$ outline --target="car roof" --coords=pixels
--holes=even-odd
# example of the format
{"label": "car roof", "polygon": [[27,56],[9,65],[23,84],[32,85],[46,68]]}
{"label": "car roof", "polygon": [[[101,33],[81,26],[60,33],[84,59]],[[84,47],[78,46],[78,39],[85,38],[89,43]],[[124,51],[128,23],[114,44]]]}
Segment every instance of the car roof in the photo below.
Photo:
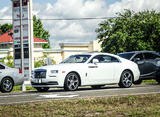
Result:
{"label": "car roof", "polygon": [[142,51],[136,51],[126,52],[120,53],[118,54],[129,53],[136,53],[134,54],[143,53],[158,53],[155,51],[151,51],[146,50]]}
{"label": "car roof", "polygon": [[74,54],[77,55],[89,55],[93,56],[100,55],[107,55],[117,57],[119,58],[120,57],[114,54],[109,53],[97,52],[90,52],[88,53]]}

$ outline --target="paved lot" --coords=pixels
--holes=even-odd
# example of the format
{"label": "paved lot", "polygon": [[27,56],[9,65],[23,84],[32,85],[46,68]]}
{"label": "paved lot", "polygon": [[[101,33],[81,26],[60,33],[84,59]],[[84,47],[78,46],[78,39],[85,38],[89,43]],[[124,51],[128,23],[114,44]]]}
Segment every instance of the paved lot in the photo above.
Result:
{"label": "paved lot", "polygon": [[49,100],[60,99],[78,98],[101,97],[119,96],[132,95],[152,94],[156,93],[160,93],[160,85],[154,84],[150,85],[139,85],[135,86],[134,84],[131,88],[120,88],[116,85],[110,85],[103,87],[105,88],[95,90],[88,87],[79,88],[79,90],[77,91],[67,92],[62,89],[52,89],[47,92],[41,93],[40,93],[36,91],[31,91],[16,93],[0,93],[0,105],[10,104],[21,103],[25,103],[32,102]]}

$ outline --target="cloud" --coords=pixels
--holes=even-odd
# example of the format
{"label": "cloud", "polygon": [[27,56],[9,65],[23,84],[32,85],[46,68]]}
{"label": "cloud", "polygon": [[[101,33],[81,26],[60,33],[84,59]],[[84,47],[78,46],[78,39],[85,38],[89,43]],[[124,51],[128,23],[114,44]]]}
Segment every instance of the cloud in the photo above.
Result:
{"label": "cloud", "polygon": [[8,20],[12,18],[12,12],[11,14],[12,10],[11,11],[12,7],[11,6],[9,7],[5,6],[7,7],[2,7],[4,8],[0,9],[0,19],[4,19],[2,20],[0,20],[0,24],[8,23],[12,23],[12,20]]}
{"label": "cloud", "polygon": [[[34,9],[38,17],[42,19],[46,19],[51,18],[49,19],[68,18],[77,18],[100,17],[105,16],[107,9],[106,3],[105,0],[70,0],[69,2],[65,0],[57,0],[57,2],[52,4],[50,3],[43,5],[43,8],[40,4],[36,4],[36,8],[35,6]],[[70,21],[58,20],[60,21],[54,20],[42,20],[42,21],[48,29],[51,35],[51,38],[50,38],[52,45],[55,45],[56,42],[63,40],[63,42],[66,41],[83,41],[81,42],[95,40],[96,38],[95,30],[99,22],[100,24],[101,20],[90,20]],[[38,13],[36,12],[38,8],[41,8],[43,9]]]}
{"label": "cloud", "polygon": [[[152,10],[160,11],[160,0],[113,0],[116,1],[111,3],[113,4],[108,4],[110,0],[58,0],[54,1],[56,2],[42,4],[39,2],[33,3],[33,12],[38,18],[43,19],[42,21],[44,25],[44,28],[49,31],[51,36],[50,38],[51,44],[53,48],[57,47],[59,46],[57,46],[59,42],[69,42],[67,41],[76,42],[80,42],[78,41],[85,42],[97,39],[96,38],[96,35],[95,30],[98,26],[98,25],[102,20],[66,20],[45,20],[45,19],[74,18],[96,17],[113,17],[117,15],[115,13],[124,11],[124,9],[130,9],[135,11]],[[3,8],[0,8],[0,16],[1,18],[5,18],[7,19],[12,17],[11,12],[11,6],[7,7],[7,6]],[[1,25],[3,23],[10,22],[7,20],[5,21],[0,21]]]}

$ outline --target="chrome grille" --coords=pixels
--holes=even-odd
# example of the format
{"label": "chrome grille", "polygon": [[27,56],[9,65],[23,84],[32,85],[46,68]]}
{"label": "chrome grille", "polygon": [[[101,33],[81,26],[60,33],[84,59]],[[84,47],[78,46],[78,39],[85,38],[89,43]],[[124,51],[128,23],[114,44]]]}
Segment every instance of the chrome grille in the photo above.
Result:
{"label": "chrome grille", "polygon": [[39,70],[34,71],[34,78],[40,79],[41,78],[46,78],[46,70],[42,69],[37,69]]}

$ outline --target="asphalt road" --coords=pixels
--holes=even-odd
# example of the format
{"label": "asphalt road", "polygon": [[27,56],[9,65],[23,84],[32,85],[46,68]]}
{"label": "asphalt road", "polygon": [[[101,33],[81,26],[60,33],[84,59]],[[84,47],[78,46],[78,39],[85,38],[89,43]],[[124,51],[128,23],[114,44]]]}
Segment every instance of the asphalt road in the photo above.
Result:
{"label": "asphalt road", "polygon": [[106,97],[117,96],[134,95],[151,94],[153,94],[160,93],[160,85],[156,84],[148,85],[133,85],[132,87],[128,88],[120,88],[116,85],[108,85],[101,89],[93,89],[88,87],[84,87],[80,88],[76,91],[71,91],[67,92],[62,89],[51,89],[47,92],[40,93],[36,91],[31,91],[16,93],[0,93],[0,105],[13,104],[24,103],[33,102],[50,100],[61,99],[77,98],[81,98],[98,97]]}

